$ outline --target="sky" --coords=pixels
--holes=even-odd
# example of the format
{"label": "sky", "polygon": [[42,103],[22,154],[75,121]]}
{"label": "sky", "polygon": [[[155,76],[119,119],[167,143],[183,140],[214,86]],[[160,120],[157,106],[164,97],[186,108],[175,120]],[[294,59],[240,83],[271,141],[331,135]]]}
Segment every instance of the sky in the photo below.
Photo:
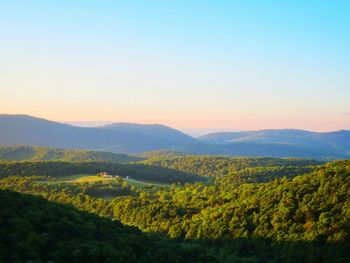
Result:
{"label": "sky", "polygon": [[350,129],[350,1],[253,0],[209,1],[202,0],[122,1],[77,1],[35,1],[0,0],[0,113],[13,114],[26,114],[57,121],[77,123],[118,122],[159,123],[182,129],[206,129],[248,130],[274,128],[294,128],[321,131]]}

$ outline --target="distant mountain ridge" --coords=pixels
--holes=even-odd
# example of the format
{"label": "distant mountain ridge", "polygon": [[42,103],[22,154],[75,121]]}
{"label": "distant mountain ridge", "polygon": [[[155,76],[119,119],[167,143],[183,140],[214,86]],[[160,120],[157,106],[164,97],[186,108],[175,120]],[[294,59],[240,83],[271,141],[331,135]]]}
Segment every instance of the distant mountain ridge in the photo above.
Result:
{"label": "distant mountain ridge", "polygon": [[62,148],[68,148],[106,151],[118,153],[141,153],[141,152],[172,148],[182,144],[197,142],[197,140],[177,130],[161,125],[119,124],[115,124],[91,128],[73,126],[26,115],[5,115],[0,115],[0,145],[27,145],[46,146]]}
{"label": "distant mountain ridge", "polygon": [[134,136],[144,136],[154,140],[161,141],[171,140],[174,143],[189,143],[193,142],[197,140],[188,135],[177,130],[164,125],[156,124],[145,124],[123,123],[113,123],[115,124],[110,124],[102,126],[96,127],[99,129],[114,131],[124,132],[130,134]]}
{"label": "distant mountain ridge", "polygon": [[272,143],[278,143],[301,144],[317,142],[321,143],[325,143],[329,145],[333,144],[335,146],[339,144],[345,143],[345,147],[350,150],[350,131],[344,130],[337,131],[333,132],[313,132],[304,130],[292,129],[271,129],[269,130],[246,131],[236,132],[229,132],[213,133],[209,134],[199,137],[199,139],[206,142],[215,143],[222,143],[243,142]]}
{"label": "distant mountain ridge", "polygon": [[0,145],[33,145],[38,146],[103,151],[116,153],[137,154],[153,151],[171,151],[192,154],[242,156],[289,157],[296,157],[320,159],[324,160],[350,158],[350,131],[343,130],[323,133],[292,129],[228,132],[213,133],[202,136],[196,139],[177,130],[163,125],[150,124],[115,123],[97,127],[78,127],[24,115],[5,115],[0,115]]}
{"label": "distant mountain ridge", "polygon": [[280,144],[285,144],[303,146],[313,146],[317,143],[319,147],[325,147],[325,146],[337,148],[340,150],[350,151],[350,131],[343,130],[332,132],[313,132],[304,130],[290,129],[276,129],[274,130],[264,130],[240,132],[220,133],[215,133],[206,135],[199,138],[202,141],[209,143],[218,143],[220,144],[244,142],[267,144],[269,143]]}
{"label": "distant mountain ridge", "polygon": [[199,137],[199,140],[206,143],[218,146],[223,145],[230,148],[242,148],[239,152],[246,154],[255,151],[259,154],[263,152],[270,152],[269,156],[275,156],[276,152],[281,152],[280,157],[292,156],[296,156],[295,154],[299,151],[302,157],[323,158],[327,157],[334,158],[342,158],[350,156],[350,131],[344,130],[329,132],[313,132],[304,130],[290,129],[275,129],[273,130],[265,130],[238,132],[234,132],[214,133]]}

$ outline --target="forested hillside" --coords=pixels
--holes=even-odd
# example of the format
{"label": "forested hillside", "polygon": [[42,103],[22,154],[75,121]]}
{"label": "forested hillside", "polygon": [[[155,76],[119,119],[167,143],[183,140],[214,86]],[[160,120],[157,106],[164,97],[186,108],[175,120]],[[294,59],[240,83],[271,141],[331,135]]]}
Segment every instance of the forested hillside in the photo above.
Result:
{"label": "forested hillside", "polygon": [[101,172],[106,172],[112,175],[117,175],[145,181],[171,183],[182,183],[189,182],[204,181],[203,177],[173,169],[139,163],[129,163],[125,164],[102,162],[71,162],[49,161],[44,161],[30,162],[26,161],[18,162],[10,161],[12,162],[0,162],[0,177],[14,175],[24,176],[41,175],[57,177],[78,174],[97,174]]}
{"label": "forested hillside", "polygon": [[159,166],[178,170],[207,177],[213,177],[220,178],[225,176],[225,179],[233,178],[237,180],[261,182],[264,181],[270,181],[276,178],[281,178],[284,176],[291,177],[311,172],[318,165],[323,164],[321,162],[313,160],[292,158],[285,159],[275,158],[233,158],[213,156],[172,156],[166,155],[164,156],[158,155],[142,162],[145,164]]}
{"label": "forested hillside", "polygon": [[[74,185],[40,183],[37,177],[17,176],[4,177],[0,182],[0,188],[38,195],[54,202],[72,205],[81,210],[96,214],[102,217],[120,220],[124,224],[136,226],[146,232],[162,233],[175,240],[171,245],[190,244],[196,248],[188,256],[206,255],[203,259],[194,258],[193,262],[330,262],[348,262],[350,245],[350,161],[346,160],[313,167],[312,171],[302,175],[264,180],[260,182],[232,180],[231,176],[216,174],[216,180],[211,184],[196,183],[182,185],[174,184],[169,187],[153,188],[139,188],[131,187],[121,179],[112,187],[120,193],[112,200],[105,200],[92,196],[90,192],[96,184],[85,183]],[[260,167],[264,161],[272,167],[278,167],[278,160],[271,159],[243,160],[233,160],[231,165],[239,173],[249,168]],[[290,164],[303,169],[313,162],[302,160],[282,160],[280,164]]]}
{"label": "forested hillside", "polygon": [[[133,197],[113,200],[115,215],[123,222],[132,223],[146,230],[167,232],[171,237],[184,237],[189,239],[216,238],[222,238],[263,237],[286,241],[305,240],[332,241],[349,240],[350,214],[350,161],[345,161],[326,165],[309,174],[295,177],[289,180],[284,178],[267,183],[253,184],[242,184],[238,187],[227,183],[225,176],[213,186],[205,186],[199,183],[178,188],[172,187],[140,199]],[[130,216],[130,211],[138,211],[136,216]],[[156,218],[152,217],[154,213],[158,214]]]}
{"label": "forested hillside", "polygon": [[272,247],[271,240],[257,239],[242,239],[221,241],[217,240],[195,241],[170,240],[160,236],[145,234],[135,228],[123,225],[116,221],[111,221],[86,212],[80,211],[70,206],[50,202],[38,197],[0,190],[0,231],[1,235],[0,244],[0,262],[7,262],[227,262],[302,262],[306,259],[312,262],[347,262],[347,244],[340,242],[325,244],[310,242],[275,242]]}
{"label": "forested hillside", "polygon": [[6,191],[0,191],[0,231],[1,235],[0,244],[0,262],[151,262],[183,262],[187,260],[195,261],[208,262],[216,260],[200,246],[183,245],[158,237],[143,234],[136,228],[125,226],[117,221],[113,221],[80,211],[70,206],[49,202],[42,198]]}
{"label": "forested hillside", "polygon": [[66,149],[62,149],[50,147],[26,146],[14,146],[10,147],[0,147],[0,160],[6,160],[29,161],[63,161],[70,162],[93,161],[116,162],[133,162],[142,160],[142,158],[134,156],[123,154],[119,154],[107,152],[95,151],[80,150]]}

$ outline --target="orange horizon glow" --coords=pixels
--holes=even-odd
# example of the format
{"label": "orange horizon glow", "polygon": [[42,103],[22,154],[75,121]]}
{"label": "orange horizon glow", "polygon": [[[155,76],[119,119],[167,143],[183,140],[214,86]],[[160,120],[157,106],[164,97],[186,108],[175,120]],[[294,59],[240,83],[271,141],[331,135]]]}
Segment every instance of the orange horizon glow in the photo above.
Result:
{"label": "orange horizon glow", "polygon": [[200,128],[250,130],[295,128],[316,131],[350,130],[350,34],[343,33],[348,31],[350,5],[344,2],[332,5],[334,9],[331,13],[327,4],[316,3],[286,3],[275,5],[268,4],[263,1],[237,1],[209,1],[201,3],[186,1],[169,4],[163,1],[137,3],[138,8],[127,1],[112,1],[107,5],[97,2],[81,5],[72,1],[53,1],[25,2],[7,1],[0,9],[0,113],[25,114],[61,122],[93,121],[149,123],[163,124],[177,129]]}
{"label": "orange horizon glow", "polygon": [[[59,114],[56,115],[34,114],[19,112],[7,112],[6,114],[23,114],[56,122],[74,125],[75,126],[88,126],[92,127],[106,124],[123,122],[127,123],[150,124],[160,124],[181,130],[190,129],[203,129],[228,130],[247,131],[271,129],[297,129],[318,132],[327,132],[341,130],[350,130],[350,117],[345,114],[336,119],[329,117],[330,118],[325,118],[321,121],[317,120],[310,122],[308,118],[289,118],[285,119],[269,118],[253,117],[239,118],[235,117],[224,119],[213,119],[199,118],[194,120],[185,118],[181,119],[177,118],[169,119],[156,118],[131,116],[130,118],[123,116],[119,118],[110,118],[92,119],[88,118],[74,119],[62,116]],[[349,126],[343,125],[344,119],[349,119]]]}

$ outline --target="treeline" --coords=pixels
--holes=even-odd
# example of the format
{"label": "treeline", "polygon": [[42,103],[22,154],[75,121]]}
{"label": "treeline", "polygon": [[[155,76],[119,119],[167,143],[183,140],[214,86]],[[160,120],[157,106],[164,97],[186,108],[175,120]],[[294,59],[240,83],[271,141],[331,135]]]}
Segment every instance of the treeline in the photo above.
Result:
{"label": "treeline", "polygon": [[266,167],[260,166],[262,167],[251,167],[236,171],[232,172],[225,176],[218,177],[217,180],[220,184],[225,184],[229,185],[231,184],[254,183],[259,183],[272,181],[275,179],[284,178],[282,177],[292,178],[296,176],[306,174],[311,172],[317,168],[314,166],[274,166],[270,167],[266,166]]}
{"label": "treeline", "polygon": [[107,152],[95,151],[82,150],[68,149],[63,149],[50,147],[28,146],[13,146],[11,147],[0,147],[0,160],[4,160],[27,161],[55,161],[76,162],[89,161],[112,162],[124,163],[127,162],[134,162],[143,160],[144,158],[123,154],[119,154]]}
{"label": "treeline", "polygon": [[71,162],[49,161],[29,162],[25,161],[23,162],[0,162],[0,177],[3,176],[17,175],[22,176],[41,175],[50,176],[61,176],[77,174],[96,174],[100,172],[108,172],[109,174],[118,175],[124,177],[128,176],[134,179],[153,182],[172,183],[179,183],[203,181],[202,177],[173,169],[137,163],[120,164],[116,163],[100,162]]}
{"label": "treeline", "polygon": [[322,164],[321,162],[313,160],[294,158],[287,158],[283,159],[279,158],[236,158],[212,156],[177,156],[173,157],[163,156],[157,156],[144,161],[141,163],[179,170],[185,172],[201,175],[207,177],[224,178],[229,182],[233,183],[252,182],[265,182],[270,181],[276,178],[281,178],[285,176],[289,178],[298,175],[309,173],[318,165]]}

